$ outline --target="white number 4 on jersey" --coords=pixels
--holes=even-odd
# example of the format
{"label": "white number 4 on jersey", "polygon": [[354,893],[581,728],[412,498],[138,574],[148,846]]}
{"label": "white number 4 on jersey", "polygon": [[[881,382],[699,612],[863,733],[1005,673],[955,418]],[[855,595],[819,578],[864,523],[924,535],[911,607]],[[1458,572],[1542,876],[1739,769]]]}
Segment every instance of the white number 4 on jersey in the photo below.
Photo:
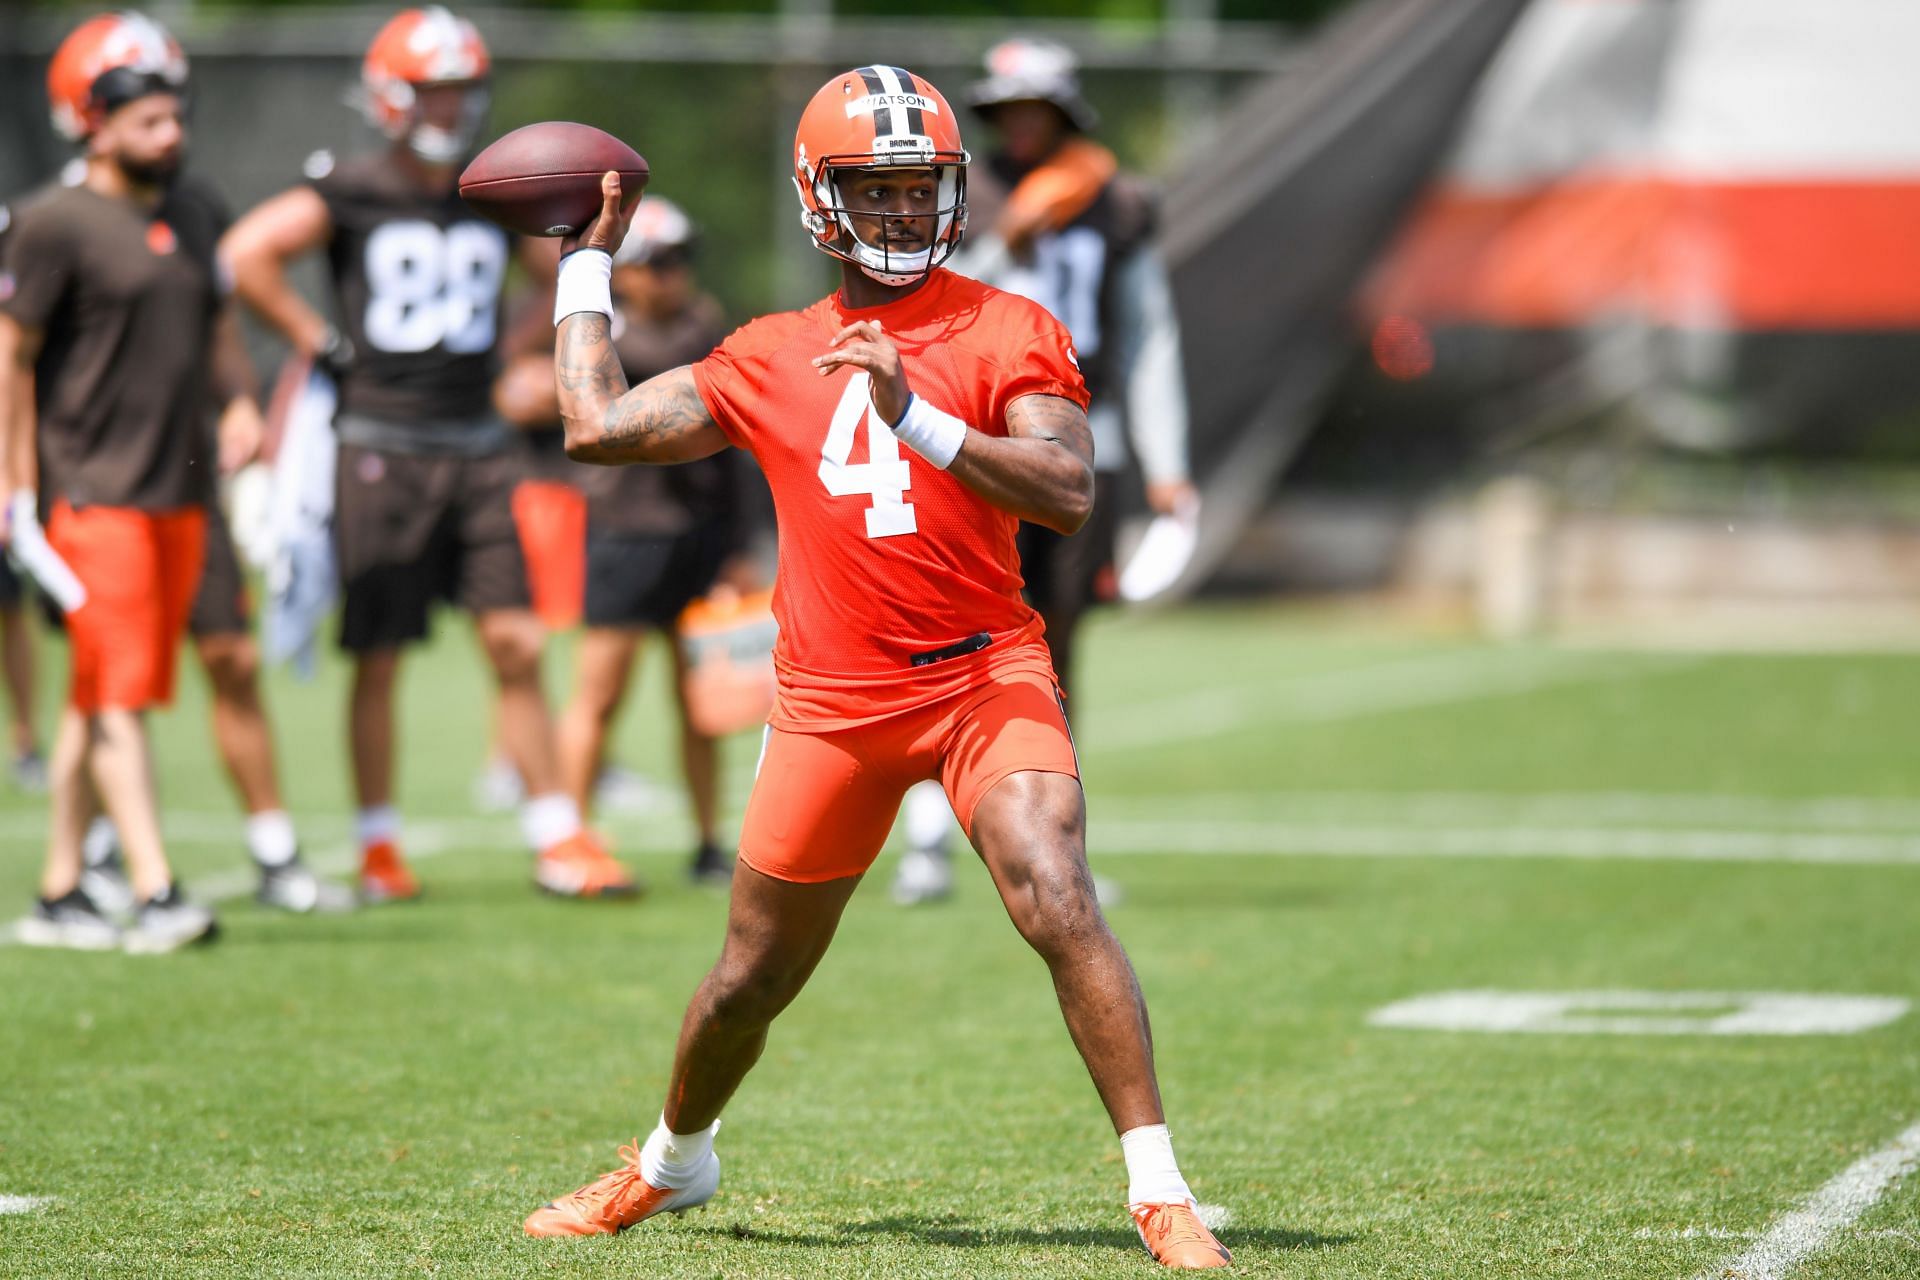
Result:
{"label": "white number 4 on jersey", "polygon": [[[822,451],[819,476],[832,497],[869,496],[874,500],[865,513],[867,537],[882,538],[917,532],[915,508],[903,498],[912,483],[907,460],[902,457],[899,441],[879,416],[871,412],[869,375],[863,370],[855,370],[834,413]],[[863,421],[866,426],[869,462],[850,465],[856,432]]]}

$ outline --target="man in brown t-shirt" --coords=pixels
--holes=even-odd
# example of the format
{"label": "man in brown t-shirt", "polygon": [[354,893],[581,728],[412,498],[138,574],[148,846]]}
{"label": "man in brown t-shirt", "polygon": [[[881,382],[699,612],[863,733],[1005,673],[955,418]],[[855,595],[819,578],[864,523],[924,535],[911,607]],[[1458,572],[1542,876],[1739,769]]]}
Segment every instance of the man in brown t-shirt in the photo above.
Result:
{"label": "man in brown t-shirt", "polygon": [[[46,540],[79,581],[65,618],[71,644],[71,684],[53,752],[49,852],[38,905],[19,930],[27,941],[100,948],[123,941],[78,888],[89,773],[127,854],[138,904],[128,950],[168,950],[213,935],[213,917],[179,895],[162,845],[144,712],[170,702],[178,644],[200,579],[212,465],[204,422],[213,405],[212,366],[241,355],[213,270],[218,208],[197,186],[175,180],[184,150],[185,57],[165,31],[136,14],[108,14],[85,23],[62,44],[48,72],[56,124],[84,147],[85,175],[76,186],[55,186],[15,210],[0,291],[0,400],[7,492],[38,496],[10,503],[7,537],[17,543],[33,531],[37,509],[47,513]],[[223,402],[246,396],[227,387]]]}

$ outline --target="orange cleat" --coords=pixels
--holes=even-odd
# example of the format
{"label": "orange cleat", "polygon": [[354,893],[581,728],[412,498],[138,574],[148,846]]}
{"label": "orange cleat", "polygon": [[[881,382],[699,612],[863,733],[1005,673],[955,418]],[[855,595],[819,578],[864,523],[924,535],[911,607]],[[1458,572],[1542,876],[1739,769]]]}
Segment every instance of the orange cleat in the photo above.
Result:
{"label": "orange cleat", "polygon": [[661,1212],[680,1214],[707,1202],[717,1190],[720,1168],[719,1158],[711,1151],[688,1186],[680,1189],[655,1188],[641,1176],[639,1140],[620,1148],[619,1155],[627,1164],[570,1194],[544,1205],[527,1218],[523,1227],[529,1236],[544,1237],[614,1234]]}
{"label": "orange cleat", "polygon": [[608,852],[596,836],[584,830],[544,850],[536,860],[535,881],[541,889],[560,896],[583,898],[636,896],[640,891],[639,883]]}
{"label": "orange cleat", "polygon": [[1155,1260],[1165,1267],[1180,1269],[1197,1269],[1223,1267],[1231,1264],[1232,1256],[1200,1219],[1191,1203],[1183,1201],[1160,1203],[1137,1203],[1128,1206],[1142,1242]]}
{"label": "orange cleat", "polygon": [[381,840],[363,847],[359,884],[360,896],[369,904],[414,899],[420,894],[419,884],[403,859],[396,845],[391,841]]}

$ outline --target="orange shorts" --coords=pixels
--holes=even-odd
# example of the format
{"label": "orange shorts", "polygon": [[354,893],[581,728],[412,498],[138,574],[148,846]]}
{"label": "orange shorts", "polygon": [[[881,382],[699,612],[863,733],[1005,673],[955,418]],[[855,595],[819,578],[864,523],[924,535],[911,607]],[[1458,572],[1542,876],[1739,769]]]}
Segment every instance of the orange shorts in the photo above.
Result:
{"label": "orange shorts", "polygon": [[1016,772],[1033,771],[1078,775],[1077,759],[1060,695],[1052,680],[1036,671],[1013,671],[953,696],[871,724],[824,733],[795,732],[769,727],[743,825],[738,857],[754,870],[785,882],[812,883],[860,875],[872,865],[886,839],[907,789],[921,780],[938,777],[969,835],[977,807],[995,785]]}
{"label": "orange shorts", "polygon": [[528,583],[535,611],[550,629],[568,629],[581,621],[585,598],[588,503],[584,493],[571,485],[553,481],[522,481],[515,490],[511,504],[526,564]]}
{"label": "orange shorts", "polygon": [[198,508],[156,513],[128,508],[91,506],[76,511],[63,501],[52,510],[46,530],[49,541],[86,588],[86,603],[65,618],[71,652],[70,705],[89,715],[105,709],[137,711],[171,702],[178,649],[200,582],[205,552],[206,511]]}

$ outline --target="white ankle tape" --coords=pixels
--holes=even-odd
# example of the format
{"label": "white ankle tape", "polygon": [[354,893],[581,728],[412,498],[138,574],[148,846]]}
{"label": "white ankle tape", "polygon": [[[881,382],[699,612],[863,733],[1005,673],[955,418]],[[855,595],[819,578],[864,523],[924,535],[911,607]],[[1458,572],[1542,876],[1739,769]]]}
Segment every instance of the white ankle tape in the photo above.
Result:
{"label": "white ankle tape", "polygon": [[908,407],[898,423],[891,428],[897,439],[943,470],[948,468],[964,444],[969,428],[963,421],[936,408],[916,395],[910,395]]}
{"label": "white ankle tape", "polygon": [[596,249],[580,249],[569,254],[561,261],[556,281],[554,323],[557,327],[568,315],[586,312],[595,312],[606,316],[611,321],[613,312],[610,285],[612,259],[609,253]]}

